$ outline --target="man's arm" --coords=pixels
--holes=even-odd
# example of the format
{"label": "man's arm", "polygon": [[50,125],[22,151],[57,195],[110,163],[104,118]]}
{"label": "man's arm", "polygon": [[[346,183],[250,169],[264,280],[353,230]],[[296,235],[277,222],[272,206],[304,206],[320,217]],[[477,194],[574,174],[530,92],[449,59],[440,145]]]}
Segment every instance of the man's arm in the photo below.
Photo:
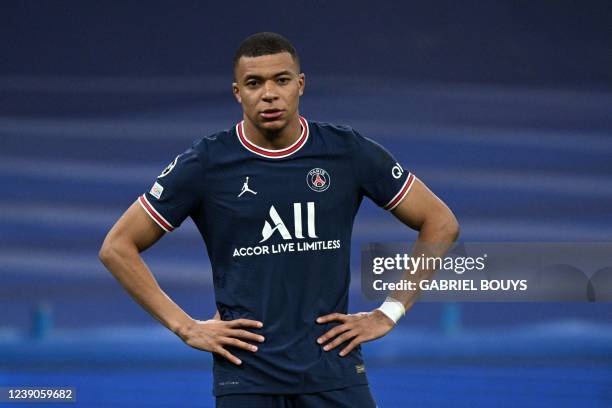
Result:
{"label": "man's arm", "polygon": [[[412,189],[403,200],[393,211],[393,215],[410,228],[420,231],[413,250],[413,255],[438,256],[443,256],[457,238],[459,234],[459,225],[452,211],[432,192],[420,181],[420,180],[415,179]],[[395,322],[378,309],[371,312],[349,315],[334,313],[317,318],[317,323],[326,323],[332,321],[338,321],[342,323],[327,332],[316,341],[320,344],[324,344],[334,339],[323,347],[325,351],[330,351],[341,344],[350,340],[349,344],[339,352],[341,356],[347,355],[353,348],[362,343],[382,337],[394,327]],[[406,310],[410,309],[416,300],[419,292],[394,292],[391,296],[401,302]],[[406,278],[419,280],[424,279],[432,274],[432,270],[419,270],[413,275],[405,274]]]}
{"label": "man's arm", "polygon": [[244,328],[262,328],[262,323],[257,321],[242,319],[232,321],[210,320],[204,321],[194,320],[171,299],[160,287],[142,258],[139,254],[153,245],[164,235],[164,231],[147,215],[136,201],[120,218],[112,228],[106,237],[99,253],[100,260],[133,298],[139,304],[153,316],[190,346],[198,349],[218,353],[236,364],[241,364],[240,360],[230,353],[225,347],[232,346],[255,352],[258,348],[241,340],[264,341],[264,337],[250,332]]}
{"label": "man's arm", "polygon": [[[459,224],[449,207],[424,185],[420,180],[416,179],[412,192],[408,195],[415,194],[411,198],[407,197],[393,212],[394,216],[411,228],[420,232],[413,248],[413,257],[423,256],[428,257],[442,257],[457,239],[459,235]],[[419,295],[419,291],[394,291],[389,295],[402,303],[406,311],[412,307]],[[407,271],[402,278],[418,282],[424,279],[430,279],[435,270],[422,268],[415,271]]]}

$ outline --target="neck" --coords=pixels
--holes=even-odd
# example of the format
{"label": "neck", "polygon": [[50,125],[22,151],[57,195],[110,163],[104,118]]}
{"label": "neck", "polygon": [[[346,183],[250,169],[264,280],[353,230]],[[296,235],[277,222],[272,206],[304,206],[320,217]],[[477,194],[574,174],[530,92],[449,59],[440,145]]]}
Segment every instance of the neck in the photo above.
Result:
{"label": "neck", "polygon": [[244,128],[245,134],[249,141],[261,147],[269,149],[283,149],[293,144],[299,137],[301,133],[301,124],[297,113],[285,127],[278,129],[270,130],[258,128],[245,116],[244,119]]}

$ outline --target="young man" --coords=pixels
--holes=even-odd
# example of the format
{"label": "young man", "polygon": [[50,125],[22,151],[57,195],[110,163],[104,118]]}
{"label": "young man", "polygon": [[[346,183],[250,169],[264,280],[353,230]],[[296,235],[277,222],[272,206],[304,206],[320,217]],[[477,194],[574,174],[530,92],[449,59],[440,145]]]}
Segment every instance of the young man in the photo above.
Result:
{"label": "young man", "polygon": [[[348,127],[308,121],[299,115],[298,104],[306,83],[294,47],[284,38],[274,33],[258,33],[244,40],[234,57],[234,95],[243,108],[243,120],[230,129],[200,139],[178,157],[160,174],[150,191],[140,196],[111,229],[99,253],[102,261],[136,301],[191,347],[214,353],[214,391],[218,406],[375,407],[369,388],[359,344],[386,335],[415,299],[389,300],[378,309],[367,313],[347,314],[350,273],[349,265],[352,225],[363,196],[367,196],[408,226],[420,231],[418,242],[454,242],[458,233],[457,221],[449,209],[414,176],[402,168],[385,149]],[[201,321],[191,318],[162,291],[139,254],[191,216],[206,243],[211,262],[218,315],[213,320]]]}

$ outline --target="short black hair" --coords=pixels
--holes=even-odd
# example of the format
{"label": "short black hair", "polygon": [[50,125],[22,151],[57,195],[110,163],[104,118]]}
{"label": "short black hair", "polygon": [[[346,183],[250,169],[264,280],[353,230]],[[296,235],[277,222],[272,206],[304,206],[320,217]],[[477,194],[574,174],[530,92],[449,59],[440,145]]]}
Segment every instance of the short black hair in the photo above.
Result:
{"label": "short black hair", "polygon": [[298,55],[293,45],[286,38],[279,34],[271,32],[261,32],[252,35],[243,40],[235,54],[233,60],[233,69],[235,70],[239,60],[242,56],[249,57],[255,57],[280,53],[284,52],[288,52],[292,57],[299,67],[300,64]]}

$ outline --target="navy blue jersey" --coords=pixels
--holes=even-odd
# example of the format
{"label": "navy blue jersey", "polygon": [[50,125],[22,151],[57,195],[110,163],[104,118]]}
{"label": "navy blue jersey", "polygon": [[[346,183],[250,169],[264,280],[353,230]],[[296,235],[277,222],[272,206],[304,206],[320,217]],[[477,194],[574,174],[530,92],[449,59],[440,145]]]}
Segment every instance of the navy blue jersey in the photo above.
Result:
{"label": "navy blue jersey", "polygon": [[263,328],[252,331],[264,335],[266,340],[255,353],[238,349],[230,349],[243,363],[237,366],[221,357],[214,355],[214,392],[217,396],[238,393],[311,393],[367,383],[360,347],[341,358],[336,350],[325,352],[315,340],[339,323],[316,324],[316,317],[334,312],[347,313],[350,276],[349,260],[353,221],[363,197],[367,196],[380,206],[388,210],[395,208],[410,190],[415,177],[401,167],[387,150],[348,127],[308,121],[301,117],[302,133],[293,145],[281,150],[264,149],[250,142],[241,122],[233,128],[201,139],[179,156],[162,172],[149,192],[138,198],[140,204],[162,229],[170,232],[190,216],[205,241],[212,267],[216,305],[223,321],[244,318],[263,321]]}

